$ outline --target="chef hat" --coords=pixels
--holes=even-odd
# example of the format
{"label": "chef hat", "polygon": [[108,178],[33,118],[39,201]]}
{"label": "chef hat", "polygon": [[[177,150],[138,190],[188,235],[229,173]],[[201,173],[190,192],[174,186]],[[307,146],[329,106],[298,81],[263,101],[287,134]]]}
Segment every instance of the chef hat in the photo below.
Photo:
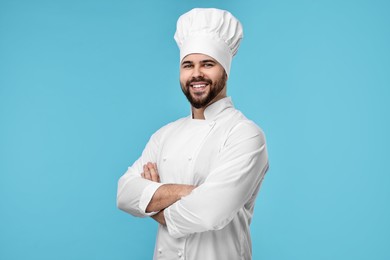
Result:
{"label": "chef hat", "polygon": [[174,38],[180,50],[180,61],[189,54],[195,53],[199,53],[207,55],[218,61],[223,67],[228,76],[229,75],[232,58],[236,53],[243,35],[243,30],[241,24],[232,14],[227,11],[213,8],[196,8],[180,16],[177,22],[177,29]]}

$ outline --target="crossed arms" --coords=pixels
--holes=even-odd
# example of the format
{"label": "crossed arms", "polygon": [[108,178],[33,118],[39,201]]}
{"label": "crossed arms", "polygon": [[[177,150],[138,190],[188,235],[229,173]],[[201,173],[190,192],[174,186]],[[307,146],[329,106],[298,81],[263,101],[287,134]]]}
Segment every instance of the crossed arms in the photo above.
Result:
{"label": "crossed arms", "polygon": [[178,238],[195,233],[221,229],[225,226],[236,216],[237,212],[245,207],[252,208],[255,199],[262,180],[268,168],[268,158],[263,133],[245,123],[236,126],[230,133],[229,137],[224,144],[223,150],[214,158],[215,162],[213,168],[208,174],[206,179],[198,186],[179,184],[164,184],[159,182],[159,174],[156,164],[148,162],[155,162],[159,151],[160,140],[159,135],[152,137],[142,155],[119,180],[117,202],[120,209],[135,216],[142,217],[150,216],[162,225],[166,225],[169,233],[173,237]]}
{"label": "crossed arms", "polygon": [[[163,213],[165,208],[166,208],[190,193],[196,186],[191,185],[177,184],[164,184],[157,189],[147,207],[146,208],[146,213],[155,212],[159,212],[154,215],[150,216],[155,220],[162,225],[166,225],[165,218]],[[160,182],[160,180],[156,163],[149,162],[143,166],[143,172],[141,173],[141,177],[148,180],[156,182]]]}

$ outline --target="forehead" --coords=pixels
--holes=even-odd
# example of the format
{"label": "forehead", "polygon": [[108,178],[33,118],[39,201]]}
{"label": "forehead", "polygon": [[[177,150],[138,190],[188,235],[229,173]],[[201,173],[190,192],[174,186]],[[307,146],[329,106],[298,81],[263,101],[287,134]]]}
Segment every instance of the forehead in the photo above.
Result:
{"label": "forehead", "polygon": [[190,54],[184,57],[181,63],[186,62],[191,62],[195,63],[205,61],[211,61],[209,60],[216,62],[214,63],[218,63],[215,59],[207,55],[198,53],[192,53],[194,54]]}

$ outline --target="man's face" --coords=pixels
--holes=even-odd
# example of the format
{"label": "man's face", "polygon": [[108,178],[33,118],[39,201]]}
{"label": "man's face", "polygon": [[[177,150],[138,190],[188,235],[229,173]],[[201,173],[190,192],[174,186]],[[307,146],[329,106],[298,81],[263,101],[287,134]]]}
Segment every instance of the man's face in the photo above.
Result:
{"label": "man's face", "polygon": [[209,56],[202,54],[190,54],[183,59],[180,66],[180,83],[183,92],[193,107],[198,108],[203,108],[212,103],[226,96],[226,87],[227,76],[223,67],[214,59]]}

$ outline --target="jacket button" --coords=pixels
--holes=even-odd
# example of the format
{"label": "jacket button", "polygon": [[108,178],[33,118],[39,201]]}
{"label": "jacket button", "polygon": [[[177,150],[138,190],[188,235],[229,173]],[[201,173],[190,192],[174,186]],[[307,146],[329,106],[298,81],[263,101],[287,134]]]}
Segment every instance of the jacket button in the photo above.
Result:
{"label": "jacket button", "polygon": [[183,254],[181,251],[178,251],[178,255],[180,258]]}
{"label": "jacket button", "polygon": [[160,254],[162,253],[162,249],[160,247],[158,250],[159,255]]}

